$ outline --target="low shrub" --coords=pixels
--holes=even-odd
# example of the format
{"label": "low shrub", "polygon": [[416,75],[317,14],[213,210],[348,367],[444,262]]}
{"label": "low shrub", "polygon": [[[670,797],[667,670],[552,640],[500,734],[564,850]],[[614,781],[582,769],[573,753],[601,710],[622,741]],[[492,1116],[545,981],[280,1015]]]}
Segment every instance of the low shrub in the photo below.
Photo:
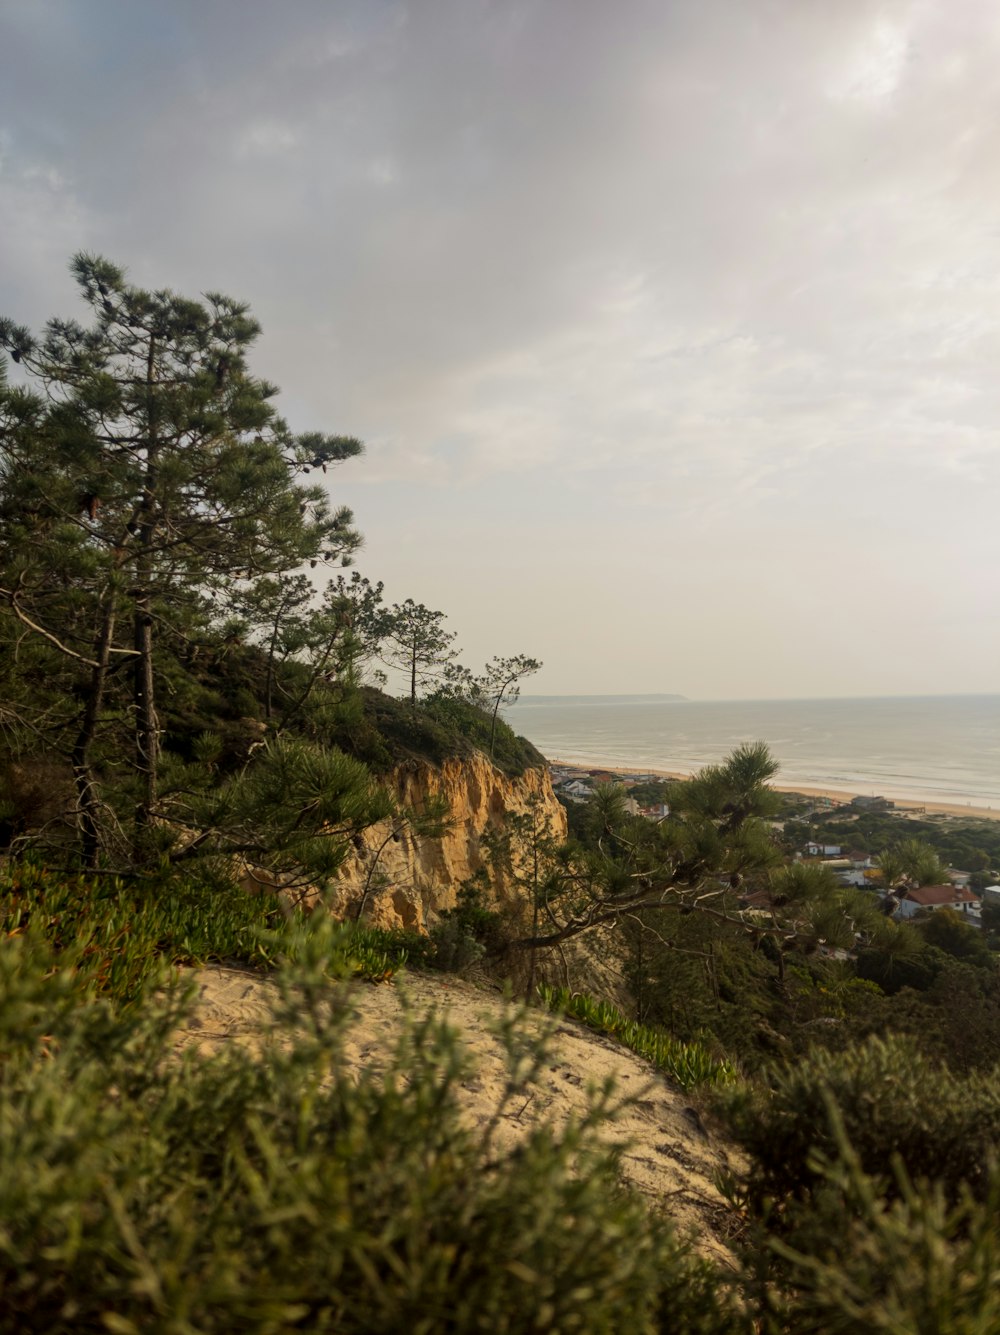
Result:
{"label": "low shrub", "polygon": [[988,1166],[1000,1139],[1000,1074],[996,1071],[961,1077],[922,1055],[915,1045],[900,1039],[872,1039],[839,1054],[818,1050],[801,1060],[774,1067],[759,1082],[732,1087],[717,1100],[732,1133],[753,1160],[748,1186],[753,1201],[762,1209],[767,1200],[781,1204],[810,1197],[825,1179],[820,1168],[837,1157],[836,1119],[840,1118],[844,1134],[863,1171],[875,1178],[885,1177],[887,1193],[892,1194],[893,1164],[897,1156],[909,1179],[939,1182],[949,1200],[957,1200],[966,1186],[980,1197],[986,1189]]}
{"label": "low shrub", "polygon": [[195,875],[166,874],[130,880],[106,876],[71,875],[29,862],[8,865],[0,876],[0,936],[22,932],[34,925],[57,950],[80,946],[99,988],[120,1001],[138,996],[149,977],[165,962],[185,964],[227,959],[264,966],[269,962],[266,936],[283,931],[285,920],[276,900],[260,895],[250,895],[230,881],[207,870]]}
{"label": "low shrub", "polygon": [[442,911],[429,934],[431,949],[427,958],[431,967],[447,972],[460,972],[478,962],[490,951],[498,949],[503,937],[503,916],[495,910],[488,909],[483,902],[483,887],[471,880],[458,891],[456,908]]}
{"label": "low shrub", "polygon": [[996,1223],[1000,1201],[1000,1177],[994,1164],[987,1169],[980,1200],[965,1186],[954,1200],[941,1182],[915,1183],[897,1159],[892,1167],[890,1195],[885,1194],[885,1178],[866,1174],[844,1131],[839,1114],[832,1102],[828,1111],[837,1151],[833,1162],[815,1158],[817,1178],[808,1211],[792,1208],[796,1229],[776,1235],[761,1227],[750,1231],[743,1260],[745,1301],[761,1335],[784,1335],[789,1331],[834,1335],[988,1335],[1000,1327],[1000,1235]]}
{"label": "low shrub", "polygon": [[664,1222],[618,1184],[619,1152],[600,1143],[596,1130],[611,1111],[608,1093],[596,1097],[584,1121],[559,1134],[540,1124],[508,1149],[496,1130],[523,1100],[524,1079],[544,1055],[523,1050],[516,1023],[504,1028],[512,1070],[506,1092],[484,1126],[471,1126],[461,1113],[458,1092],[470,1072],[454,1033],[434,1018],[402,1028],[382,1069],[350,1070],[342,1057],[351,1005],[332,978],[349,972],[347,934],[323,919],[294,933],[295,965],[277,975],[284,999],[272,1040],[257,1055],[232,1045],[213,1057],[174,1054],[174,1036],[185,1011],[184,985],[158,979],[159,991],[122,1010],[102,996],[77,947],[56,958],[39,924],[0,943],[0,1048],[4,1061],[0,1125],[0,1331],[154,1333],[407,1332],[654,1332],[666,1314],[679,1335],[749,1329],[714,1269],[678,1242]]}

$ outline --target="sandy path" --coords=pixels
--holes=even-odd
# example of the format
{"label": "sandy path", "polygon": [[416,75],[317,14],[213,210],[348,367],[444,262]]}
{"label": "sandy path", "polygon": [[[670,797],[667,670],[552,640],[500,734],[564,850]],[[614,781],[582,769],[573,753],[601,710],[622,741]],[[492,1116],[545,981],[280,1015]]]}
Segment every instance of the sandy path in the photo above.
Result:
{"label": "sandy path", "polygon": [[[499,1145],[512,1145],[536,1119],[558,1127],[584,1110],[588,1085],[599,1086],[612,1075],[618,1092],[635,1100],[604,1134],[627,1145],[622,1168],[629,1183],[664,1206],[681,1229],[697,1233],[700,1251],[725,1260],[726,1207],[713,1178],[727,1163],[726,1149],[705,1130],[688,1097],[671,1087],[648,1063],[571,1020],[556,1020],[532,1011],[524,1022],[538,1029],[554,1023],[548,1061],[530,1095],[513,1099],[495,1134]],[[463,1110],[475,1125],[487,1122],[502,1096],[506,1080],[505,1052],[490,1029],[509,1005],[498,994],[482,991],[462,981],[411,974],[388,985],[354,984],[350,998],[357,1017],[347,1033],[346,1052],[351,1065],[383,1068],[402,1019],[405,1000],[417,1018],[433,1011],[448,1017],[475,1059],[475,1073],[462,1087]],[[198,971],[199,998],[182,1040],[210,1053],[230,1042],[254,1044],[269,1026],[275,984],[255,972],[210,965]]]}

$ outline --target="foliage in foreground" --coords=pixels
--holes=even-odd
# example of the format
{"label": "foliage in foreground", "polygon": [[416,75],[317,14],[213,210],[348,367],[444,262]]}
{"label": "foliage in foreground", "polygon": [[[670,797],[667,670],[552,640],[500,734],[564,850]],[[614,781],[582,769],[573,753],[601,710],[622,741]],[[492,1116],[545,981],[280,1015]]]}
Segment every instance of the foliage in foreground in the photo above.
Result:
{"label": "foliage in foreground", "polygon": [[766,1265],[750,1264],[757,1273],[747,1284],[747,1300],[758,1313],[761,1335],[785,1335],[789,1331],[827,1335],[988,1335],[1000,1327],[1000,1233],[996,1223],[1000,1206],[1000,1176],[993,1167],[986,1176],[985,1200],[977,1200],[966,1187],[953,1202],[941,1182],[916,1186],[898,1160],[893,1167],[891,1196],[883,1194],[884,1180],[868,1176],[839,1126],[835,1107],[830,1106],[831,1121],[839,1142],[836,1160],[816,1164],[824,1188],[814,1205],[809,1234],[791,1242],[772,1235],[764,1244],[781,1282],[768,1285]]}
{"label": "foliage in foreground", "polygon": [[728,1085],[737,1079],[736,1069],[728,1062],[714,1058],[703,1045],[697,1042],[685,1043],[630,1019],[608,1002],[543,983],[537,989],[539,997],[549,1009],[571,1015],[597,1032],[613,1036],[629,1049],[650,1061],[671,1080],[686,1091],[705,1085]]}
{"label": "foliage in foreground", "polygon": [[874,1039],[837,1055],[820,1049],[804,1059],[773,1068],[767,1080],[737,1087],[720,1095],[731,1130],[753,1161],[749,1185],[759,1209],[766,1210],[769,1203],[784,1211],[792,1201],[811,1201],[824,1178],[817,1155],[825,1162],[836,1159],[841,1131],[864,1172],[874,1178],[884,1177],[891,1195],[895,1158],[912,1179],[938,1182],[952,1201],[968,1188],[981,1197],[987,1190],[989,1164],[1000,1137],[1000,1072],[974,1073],[964,1078],[925,1057],[909,1041]]}
{"label": "foliage in foreground", "polygon": [[[618,1153],[595,1134],[614,1109],[610,1090],[594,1096],[582,1122],[560,1136],[537,1126],[511,1151],[497,1128],[518,1113],[545,1054],[521,1034],[516,1014],[497,1028],[510,1058],[508,1087],[484,1126],[471,1127],[460,1113],[459,1093],[469,1068],[452,1032],[434,1018],[404,1025],[376,1062],[357,1072],[343,1060],[351,1030],[350,995],[338,981],[356,970],[357,937],[324,918],[287,924],[269,940],[295,961],[277,974],[282,1000],[258,1054],[232,1047],[213,1057],[176,1053],[175,1034],[188,1006],[184,985],[151,967],[145,993],[118,1007],[108,991],[101,958],[73,939],[56,953],[46,935],[53,924],[39,911],[0,943],[0,1296],[0,1331],[87,1332],[486,1331],[669,1331],[684,1335],[774,1335],[786,1332],[988,1335],[1000,1318],[1000,1177],[989,1159],[1000,1076],[962,1081],[887,1044],[780,1068],[752,1093],[737,1086],[718,1091],[750,1165],[731,1193],[744,1218],[744,1244],[726,1272],[696,1257],[643,1202],[620,1186]],[[371,934],[370,949],[395,946]]]}
{"label": "foliage in foreground", "polygon": [[0,1331],[78,1332],[491,1331],[654,1331],[666,1312],[675,1331],[708,1332],[730,1327],[715,1283],[644,1204],[617,1185],[618,1153],[598,1143],[596,1129],[612,1110],[609,1092],[595,1097],[583,1121],[559,1136],[539,1125],[513,1150],[503,1149],[496,1131],[543,1058],[510,1023],[502,1032],[511,1068],[506,1093],[484,1127],[469,1127],[459,1115],[458,1090],[468,1070],[453,1033],[435,1019],[407,1025],[385,1055],[384,1069],[347,1070],[343,1055],[350,1005],[330,981],[344,967],[338,931],[325,920],[296,939],[297,965],[281,976],[283,999],[272,1038],[257,1055],[233,1046],[210,1058],[173,1052],[173,1036],[185,1012],[185,988],[174,982],[139,1005],[116,1011],[78,964],[79,951],[53,957],[37,929],[0,943],[0,1050],[4,1060],[0,1126],[5,1173],[0,1178]]}
{"label": "foliage in foreground", "polygon": [[733,1200],[744,1210],[743,1267],[744,1296],[765,1335],[787,1332],[890,1332],[894,1335],[984,1335],[998,1328],[1000,1269],[1000,1178],[994,1149],[1000,1125],[1000,1070],[962,1078],[898,1040],[872,1040],[855,1050],[837,1054],[818,1051],[802,1062],[773,1068],[767,1081],[720,1092],[715,1100],[749,1159],[747,1171],[732,1186]]}

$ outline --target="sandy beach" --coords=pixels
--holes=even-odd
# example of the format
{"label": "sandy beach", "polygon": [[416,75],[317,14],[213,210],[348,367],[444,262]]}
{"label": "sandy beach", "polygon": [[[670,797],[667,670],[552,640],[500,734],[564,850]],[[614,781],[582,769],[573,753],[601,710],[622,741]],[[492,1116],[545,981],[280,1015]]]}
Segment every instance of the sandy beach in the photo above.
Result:
{"label": "sandy beach", "polygon": [[[971,819],[1000,820],[1000,810],[971,804],[949,803],[894,797],[892,793],[880,794],[894,804],[894,810],[900,814],[925,814]],[[643,765],[610,765],[600,760],[564,760],[551,758],[551,764],[584,771],[598,769],[617,774],[642,773],[669,780],[683,780],[691,777],[691,773],[656,769]],[[771,785],[778,792],[816,798],[827,799],[837,804],[849,803],[859,792],[853,791],[778,782]]]}

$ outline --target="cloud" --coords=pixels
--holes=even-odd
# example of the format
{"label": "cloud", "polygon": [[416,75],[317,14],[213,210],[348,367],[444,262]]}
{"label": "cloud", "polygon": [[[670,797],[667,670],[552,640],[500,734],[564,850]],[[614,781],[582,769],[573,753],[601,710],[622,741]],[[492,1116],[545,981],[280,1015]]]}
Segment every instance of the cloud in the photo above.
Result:
{"label": "cloud", "polygon": [[[0,84],[0,225],[11,243],[0,309],[32,321],[73,309],[64,262],[81,245],[127,263],[137,281],[194,292],[215,287],[248,299],[265,326],[258,365],[284,387],[291,420],[367,437],[368,457],[336,477],[355,497],[372,553],[403,577],[414,561],[398,535],[409,485],[434,517],[427,562],[446,564],[458,600],[463,570],[445,555],[455,497],[498,551],[504,526],[520,533],[546,503],[559,530],[598,522],[618,553],[640,532],[649,565],[712,541],[741,569],[748,541],[776,561],[798,523],[824,569],[855,561],[844,545],[863,541],[867,562],[891,566],[907,534],[947,529],[958,555],[968,550],[968,585],[984,603],[1000,592],[967,521],[984,522],[1000,488],[998,165],[1000,14],[984,0],[943,7],[918,0],[847,0],[823,7],[784,0],[629,0],[615,7],[593,0],[449,0],[273,6],[229,0],[155,7],[23,0],[8,7]],[[811,565],[783,575],[804,605]],[[943,681],[959,678],[937,649],[927,659]],[[860,579],[853,605],[882,602]],[[693,594],[674,615],[699,616]],[[911,552],[926,582],[930,558]],[[995,633],[978,658],[1000,653]],[[629,615],[644,616],[638,590]]]}

